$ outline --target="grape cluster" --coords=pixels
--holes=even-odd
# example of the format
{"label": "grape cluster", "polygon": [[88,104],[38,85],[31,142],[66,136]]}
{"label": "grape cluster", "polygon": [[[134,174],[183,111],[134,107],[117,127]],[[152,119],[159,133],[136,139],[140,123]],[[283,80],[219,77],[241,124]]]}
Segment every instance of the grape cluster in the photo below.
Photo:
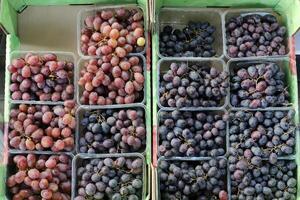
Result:
{"label": "grape cluster", "polygon": [[215,39],[213,35],[216,29],[213,25],[211,25],[207,22],[189,22],[188,25],[181,30],[177,29],[174,30],[172,26],[166,25],[160,34],[160,41],[159,46],[160,52],[163,56],[180,57],[212,57],[216,55],[216,51],[213,48],[213,44]]}
{"label": "grape cluster", "polygon": [[128,104],[136,102],[141,102],[143,98],[143,91],[145,79],[143,74],[143,70],[142,63],[137,56],[133,56],[126,58],[120,58],[116,56],[106,56],[101,58],[95,59],[91,59],[84,64],[84,68],[80,72],[80,78],[78,83],[83,89],[82,95],[79,101],[83,104],[98,105],[125,104]]}
{"label": "grape cluster", "polygon": [[267,111],[263,112],[259,111],[248,112],[242,111],[238,111],[234,113],[230,113],[230,118],[229,139],[230,145],[229,152],[231,156],[231,161],[246,159],[253,165],[257,165],[261,162],[263,158],[268,158],[271,164],[276,164],[279,156],[293,155],[296,141],[295,138],[295,130],[296,128],[293,122],[293,118],[295,113],[292,109],[289,111]]}
{"label": "grape cluster", "polygon": [[296,165],[295,161],[280,160],[275,164],[271,164],[268,162],[263,161],[255,165],[250,164],[248,160],[243,159],[237,162],[230,162],[229,166],[231,175],[232,200],[248,199],[267,200],[282,200],[280,199],[296,200],[297,186],[297,180],[293,177],[296,177]]}
{"label": "grape cluster", "polygon": [[160,189],[161,199],[166,200],[176,200],[174,199],[188,200],[192,199],[199,200],[209,200],[214,199],[227,200],[228,196],[226,190],[227,186],[226,177],[226,160],[222,158],[218,159],[213,159],[202,161],[197,162],[193,161],[170,161],[162,160],[159,164],[159,171]]}
{"label": "grape cluster", "polygon": [[31,53],[27,53],[24,58],[19,58],[12,60],[12,64],[8,66],[8,69],[11,74],[10,80],[11,82],[9,87],[11,94],[11,100],[25,100],[56,101],[62,101],[69,100],[73,99],[74,94],[73,75],[74,64],[71,62],[62,60],[58,60],[57,56],[51,53],[45,54],[41,56]]}
{"label": "grape cluster", "polygon": [[131,9],[119,8],[117,9],[106,9],[99,12],[94,15],[87,16],[84,20],[84,26],[81,30],[81,36],[80,40],[81,48],[81,52],[85,55],[96,56],[104,56],[114,54],[121,58],[125,57],[129,53],[134,52],[136,53],[144,51],[145,41],[144,34],[143,15],[141,11],[137,9]]}
{"label": "grape cluster", "polygon": [[71,200],[71,159],[66,155],[50,155],[52,156],[45,155],[41,155],[29,154],[27,155],[17,155],[13,157],[13,164],[16,165],[16,169],[12,174],[14,175],[9,176],[6,183],[12,196],[12,200],[19,200],[23,199],[34,200],[57,200],[62,199],[67,200]]}
{"label": "grape cluster", "polygon": [[200,112],[182,112],[175,110],[171,112],[161,111],[159,117],[160,120],[158,134],[159,132],[159,151],[160,155],[168,157],[172,156],[205,157],[210,156],[214,157],[224,155],[226,143],[225,139],[226,133],[226,123],[228,120],[228,115],[226,114],[223,115],[219,114]]}
{"label": "grape cluster", "polygon": [[142,200],[143,182],[143,162],[141,158],[133,158],[119,157],[117,158],[111,158],[97,159],[85,160],[80,167],[79,166],[76,172],[78,181],[77,185],[78,191],[75,200],[84,200],[89,199],[98,200],[102,199],[123,200]]}
{"label": "grape cluster", "polygon": [[276,107],[285,106],[289,105],[289,93],[285,85],[285,75],[278,65],[274,63],[262,63],[260,64],[256,64],[250,65],[246,67],[242,67],[234,70],[230,80],[231,84],[230,88],[231,92],[231,105],[235,107],[259,108]]}
{"label": "grape cluster", "polygon": [[284,26],[280,26],[275,16],[268,14],[264,16],[261,16],[257,14],[250,15],[233,17],[226,23],[226,32],[227,52],[230,57],[241,57],[260,56],[264,56],[285,55],[287,52],[286,47],[284,44],[284,38],[288,29]]}
{"label": "grape cluster", "polygon": [[43,105],[34,105],[20,104],[15,108],[11,109],[10,113],[9,130],[8,139],[9,137],[9,144],[11,148],[22,150],[32,150],[43,151],[50,150],[54,152],[63,151],[72,151],[74,146],[75,114],[75,104],[73,100],[68,100],[62,105],[53,106]]}
{"label": "grape cluster", "polygon": [[225,71],[221,71],[214,67],[204,66],[200,65],[196,65],[188,66],[188,64],[183,62],[179,63],[171,63],[167,72],[162,74],[160,78],[160,82],[159,93],[160,97],[159,101],[162,106],[182,108],[183,107],[215,107],[220,106],[227,94],[227,88],[229,88],[228,75]]}
{"label": "grape cluster", "polygon": [[145,149],[146,141],[146,128],[144,120],[144,111],[141,109],[126,109],[116,110],[106,109],[108,110],[86,111],[84,114],[83,118],[80,122],[83,128],[82,132],[81,130],[82,135],[79,140],[79,153],[120,153],[137,152],[141,152]]}

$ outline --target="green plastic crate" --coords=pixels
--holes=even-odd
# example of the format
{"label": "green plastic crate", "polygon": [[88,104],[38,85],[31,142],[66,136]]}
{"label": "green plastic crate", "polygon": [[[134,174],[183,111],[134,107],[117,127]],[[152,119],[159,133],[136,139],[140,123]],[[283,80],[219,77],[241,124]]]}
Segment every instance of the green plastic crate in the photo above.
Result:
{"label": "green plastic crate", "polygon": [[[80,58],[77,53],[77,16],[80,10],[85,8],[94,7],[122,5],[136,5],[142,8],[144,12],[145,28],[145,32],[148,33],[149,19],[149,8],[147,0],[2,0],[0,3],[0,24],[2,29],[7,33],[6,39],[6,66],[11,59],[10,53],[16,50],[41,51],[64,51],[76,53],[76,61]],[[145,154],[145,158],[147,166],[146,175],[147,179],[146,186],[146,199],[150,199],[149,191],[150,187],[149,176],[151,178],[149,165],[151,162],[151,113],[151,86],[150,65],[147,64],[146,79],[146,93],[145,97],[146,107],[146,126],[149,127],[147,133],[147,142]],[[5,196],[6,192],[6,179],[8,156],[7,145],[4,141],[4,146],[0,158],[0,200],[9,199]],[[5,73],[5,78],[6,84],[4,100],[4,122],[7,126],[10,105],[9,100],[9,91],[8,87],[9,79],[9,73]],[[148,64],[150,57],[149,47],[146,55]],[[3,141],[7,140],[5,134]],[[60,22],[66,20],[65,24]],[[42,22],[41,18],[45,19]]]}
{"label": "green plastic crate", "polygon": [[[241,0],[237,1],[233,0],[203,0],[199,1],[189,0],[157,0],[152,3],[154,3],[153,18],[151,18],[152,32],[152,102],[153,106],[152,111],[153,134],[152,175],[152,199],[157,199],[157,188],[159,188],[157,174],[157,168],[158,156],[157,149],[158,145],[157,136],[158,123],[157,114],[159,109],[158,104],[158,78],[157,73],[160,59],[159,54],[159,27],[160,21],[158,20],[161,9],[167,8],[186,9],[190,9],[194,11],[198,10],[200,16],[201,14],[201,10],[206,9],[210,9],[214,12],[220,11],[224,13],[226,10],[241,9],[259,8],[271,10],[281,15],[282,19],[287,26],[288,30],[288,35],[289,57],[288,68],[290,69],[287,74],[289,85],[291,86],[290,91],[292,95],[291,100],[293,107],[296,111],[295,121],[297,126],[299,126],[298,92],[296,65],[295,59],[294,34],[300,27],[300,1],[296,0],[270,0],[266,1],[260,0]],[[300,144],[299,137],[297,137],[296,150],[297,154],[295,155],[295,159],[298,166],[297,171],[297,179],[298,183],[297,188],[297,199],[300,199],[300,159],[299,150]],[[168,19],[170,21],[176,21],[176,19],[182,17],[180,11],[177,11],[178,14],[172,18]],[[223,58],[227,64],[228,59],[224,58],[225,56]],[[184,12],[188,14],[188,11]],[[172,59],[170,56],[168,59]],[[298,132],[295,134],[299,134],[299,130]]]}

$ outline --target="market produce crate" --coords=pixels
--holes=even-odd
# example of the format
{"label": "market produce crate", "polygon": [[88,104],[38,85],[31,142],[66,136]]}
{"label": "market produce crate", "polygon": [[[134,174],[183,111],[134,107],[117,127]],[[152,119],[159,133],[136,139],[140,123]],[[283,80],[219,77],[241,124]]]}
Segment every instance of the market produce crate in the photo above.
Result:
{"label": "market produce crate", "polygon": [[[160,189],[159,177],[160,173],[159,164],[162,160],[175,160],[180,161],[185,159],[191,161],[198,159],[202,157],[174,157],[168,158],[160,156],[158,147],[159,143],[158,129],[160,124],[159,115],[161,107],[159,100],[155,95],[159,94],[159,87],[161,79],[160,73],[161,65],[166,58],[169,63],[188,60],[190,62],[201,62],[201,60],[215,60],[221,53],[221,59],[225,62],[230,76],[231,69],[234,63],[243,62],[252,62],[261,61],[263,57],[254,57],[248,58],[244,57],[239,59],[235,58],[233,59],[228,56],[227,49],[225,25],[229,17],[243,13],[243,17],[249,13],[263,15],[267,13],[273,13],[280,22],[287,26],[287,34],[284,43],[288,48],[284,55],[280,56],[267,57],[266,60],[277,63],[281,62],[280,66],[284,70],[286,83],[290,94],[289,100],[291,104],[286,107],[273,109],[278,110],[294,109],[296,113],[294,119],[294,124],[298,127],[299,123],[298,89],[295,51],[293,34],[298,30],[300,24],[294,21],[300,15],[296,12],[300,5],[298,1],[270,1],[266,2],[256,1],[228,1],[224,2],[220,1],[176,1],[162,0],[160,1],[153,1],[152,34],[152,68],[153,76],[152,80],[153,108],[153,144],[152,171],[153,169],[152,183],[153,199],[160,199]],[[198,22],[203,22],[203,20],[208,22],[216,26],[215,38],[216,42],[222,37],[222,45],[223,50],[219,50],[220,44],[215,49],[216,55],[211,58],[191,57],[170,57],[162,56],[160,52],[160,35],[162,28],[166,25],[171,25],[174,29],[177,28],[181,29],[186,26],[189,21]],[[299,172],[299,131],[297,127],[295,133],[296,137],[295,154],[285,159],[296,161],[297,167],[293,175],[297,180],[297,200],[299,196],[300,189],[299,184],[300,179]],[[228,94],[228,104],[225,108],[229,113],[238,110],[245,110],[245,108],[235,108],[230,105],[230,94]],[[230,177],[228,172],[228,196],[230,200],[232,191]],[[219,13],[214,15],[214,19],[209,22],[211,13]],[[227,133],[227,149],[229,146],[229,133]],[[221,15],[221,25],[218,25],[219,15]],[[195,108],[184,108],[181,110],[195,110]],[[173,17],[169,17],[173,11],[177,13]],[[196,16],[192,13],[199,13]],[[208,106],[206,110],[211,110]],[[222,31],[222,35],[218,34]]]}
{"label": "market produce crate", "polygon": [[[126,159],[131,159],[132,161],[135,159],[141,159],[142,161],[142,166],[139,168],[142,168],[142,171],[137,174],[133,173],[131,178],[135,178],[135,176],[140,175],[142,176],[142,184],[141,193],[143,194],[139,195],[144,199],[146,198],[146,191],[147,187],[146,178],[146,166],[144,158],[145,157],[140,154],[128,154],[124,153],[126,154],[117,154],[113,155],[109,154],[96,155],[80,154],[76,155],[74,159],[73,160],[73,167],[72,176],[75,177],[72,182],[72,189],[77,192],[73,193],[72,199],[74,199],[78,193],[78,183],[79,181],[77,176],[78,170],[78,168],[82,167],[83,164],[94,159],[99,159],[103,161],[105,158],[109,158],[114,160],[114,163],[118,158],[122,157]],[[118,170],[123,170],[124,172],[130,174],[132,169],[131,169],[127,167],[128,171],[126,172],[126,163],[123,167],[117,168],[115,169]],[[125,186],[126,188],[126,184],[124,184]]]}
{"label": "market produce crate", "polygon": [[[141,106],[145,111],[145,121],[147,129],[147,142],[146,147],[142,155],[145,161],[143,191],[144,199],[149,199],[150,183],[148,177],[150,177],[150,169],[148,165],[151,161],[151,118],[149,114],[151,109],[150,78],[150,59],[149,42],[150,38],[149,33],[149,9],[148,2],[143,0],[141,1],[104,1],[100,0],[84,1],[22,1],[9,1],[5,0],[1,2],[1,28],[6,32],[6,67],[10,63],[13,58],[12,51],[51,52],[69,52],[75,56],[74,58],[75,72],[78,69],[80,57],[78,46],[80,35],[80,26],[81,18],[86,12],[94,13],[98,10],[109,8],[123,7],[128,8],[138,8],[143,15],[144,19],[144,24],[146,43],[145,48],[140,52],[129,56],[136,55],[141,59],[145,81],[143,97],[139,103],[130,106]],[[11,150],[8,150],[7,138],[7,134],[1,134],[4,138],[3,154],[1,154],[1,176],[6,178],[1,179],[0,193],[1,199],[6,199],[10,197],[6,196],[6,181],[7,165]],[[10,99],[9,84],[10,76],[6,69],[6,74],[5,105],[5,115],[4,120],[6,128],[8,128],[9,114],[12,103]],[[74,97],[76,100],[77,95],[75,90]],[[74,81],[78,80],[78,77],[74,77]],[[118,106],[111,106],[114,108],[118,108]],[[51,101],[50,104],[56,104]]]}

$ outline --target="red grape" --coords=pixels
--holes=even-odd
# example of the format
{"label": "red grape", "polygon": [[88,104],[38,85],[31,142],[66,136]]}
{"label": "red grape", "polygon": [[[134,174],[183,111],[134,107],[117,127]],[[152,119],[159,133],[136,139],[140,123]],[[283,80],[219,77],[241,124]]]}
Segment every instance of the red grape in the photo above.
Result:
{"label": "red grape", "polygon": [[94,17],[92,16],[87,16],[85,19],[85,24],[88,28],[92,28],[93,27],[93,23]]}
{"label": "red grape", "polygon": [[126,52],[130,53],[134,50],[133,49],[132,45],[128,44],[126,44],[125,43],[124,48],[126,51]]}
{"label": "red grape", "polygon": [[125,90],[127,94],[133,94],[134,92],[134,86],[132,82],[131,81],[127,81],[129,82],[126,82],[125,86]]}
{"label": "red grape", "polygon": [[133,94],[131,95],[125,96],[124,100],[125,104],[134,103],[135,97]]}
{"label": "red grape", "polygon": [[26,67],[25,65],[22,69],[22,72],[21,73],[24,78],[28,78],[31,77],[31,72],[30,67],[26,65]]}
{"label": "red grape", "polygon": [[144,76],[140,73],[134,73],[134,75],[135,81],[141,84],[145,83],[144,82]]}
{"label": "red grape", "polygon": [[97,31],[101,30],[100,29],[101,24],[102,20],[99,16],[96,16],[93,21],[93,28]]}
{"label": "red grape", "polygon": [[112,66],[117,66],[119,63],[119,59],[120,61],[119,57],[115,56],[113,56],[110,62]]}
{"label": "red grape", "polygon": [[98,32],[97,32],[93,33],[94,34],[90,37],[96,42],[99,42],[102,38],[101,34]]}
{"label": "red grape", "polygon": [[112,74],[114,78],[120,77],[122,73],[122,71],[119,66],[116,66],[112,68]]}
{"label": "red grape", "polygon": [[32,168],[34,169],[30,169],[28,172],[28,177],[33,180],[41,178],[40,177],[40,172],[36,169]]}
{"label": "red grape", "polygon": [[112,29],[110,32],[109,37],[116,40],[116,38],[117,40],[120,34],[118,30],[116,29]]}
{"label": "red grape", "polygon": [[42,190],[41,192],[41,196],[45,199],[52,199],[52,191],[50,190]]}
{"label": "red grape", "polygon": [[115,51],[118,57],[122,58],[126,56],[127,53],[126,52],[124,48],[120,47],[116,47]]}
{"label": "red grape", "polygon": [[116,39],[112,39],[112,38],[108,40],[108,45],[113,48],[116,48],[118,44],[118,41]]}

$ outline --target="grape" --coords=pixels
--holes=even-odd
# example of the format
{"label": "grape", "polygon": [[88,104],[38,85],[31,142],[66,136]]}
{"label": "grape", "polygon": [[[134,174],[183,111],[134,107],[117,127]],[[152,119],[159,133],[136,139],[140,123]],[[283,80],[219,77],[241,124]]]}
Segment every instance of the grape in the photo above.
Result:
{"label": "grape", "polygon": [[13,59],[12,61],[12,65],[16,68],[23,68],[21,67],[25,66],[26,63],[25,62],[23,58],[16,58],[18,59]]}
{"label": "grape", "polygon": [[[176,196],[186,196],[186,198],[191,198],[195,196],[200,197],[204,199],[212,199],[217,198],[221,196],[227,199],[227,192],[225,191],[226,187],[224,180],[226,176],[226,166],[219,166],[217,160],[194,162],[196,161],[168,161],[162,160],[161,165],[158,167],[162,170],[159,174],[160,180],[160,190],[162,199],[172,199],[172,196],[176,190]],[[219,173],[212,174],[214,175],[208,178],[205,173],[210,167],[217,168]],[[219,162],[227,162],[223,159],[220,159]],[[213,182],[214,186],[211,186]]]}
{"label": "grape", "polygon": [[[41,100],[43,101],[50,100],[50,93],[54,93],[54,88],[58,85],[62,86],[62,91],[56,93],[52,99],[52,101],[61,101],[73,98],[73,92],[67,96],[63,94],[67,87],[67,79],[71,80],[73,75],[72,69],[64,62],[58,61],[54,54],[44,56],[48,59],[44,59],[36,55],[28,54],[24,57],[30,62],[34,64],[30,66],[26,65],[20,67],[21,69],[13,74],[12,73],[11,82],[12,99],[17,100]],[[64,79],[60,79],[60,71],[64,71]],[[58,63],[62,63],[59,69],[58,67]],[[15,88],[16,84],[19,84],[19,88]],[[54,75],[49,75],[52,70]],[[21,58],[17,60],[22,60]]]}
{"label": "grape", "polygon": [[[76,168],[81,171],[79,175],[77,170],[78,184],[77,182],[76,188],[79,188],[78,193],[76,193],[75,198],[76,199],[81,196],[87,195],[92,196],[96,199],[108,198],[117,199],[121,199],[121,194],[123,195],[122,198],[126,198],[133,194],[137,199],[141,198],[142,192],[143,181],[142,180],[142,167],[135,168],[135,174],[133,177],[131,167],[126,163],[131,163],[135,158],[119,157],[115,158],[87,159],[80,165],[85,167]],[[101,176],[96,173],[92,174],[88,171],[95,170],[104,175]],[[122,180],[122,183],[127,185],[119,187],[120,182],[117,180]],[[122,171],[122,173],[118,173],[118,171]],[[94,183],[96,179],[97,178],[96,183]],[[137,187],[135,189],[133,185]],[[82,172],[84,174],[81,176]],[[130,189],[131,195],[129,192]]]}
{"label": "grape", "polygon": [[[14,118],[19,121],[14,122],[14,130],[11,131],[17,131],[17,134],[12,137],[10,143],[11,146],[17,149],[23,149],[25,144],[25,149],[32,150],[36,149],[40,151],[50,149],[53,145],[56,140],[59,140],[62,135],[61,129],[66,128],[60,124],[59,121],[62,120],[62,114],[70,111],[68,107],[58,106],[53,106],[53,108],[48,106],[42,106],[37,105],[29,106],[27,109],[25,104],[20,104],[19,109],[19,115]],[[62,150],[68,150],[73,148],[74,144],[70,144],[70,139],[73,140],[72,131],[75,127],[74,126],[75,120],[73,116],[71,122],[69,126],[70,129],[66,136],[71,138],[67,140],[65,140],[69,142],[65,149],[59,149]],[[20,134],[24,134],[24,128],[26,134],[28,138],[20,141]],[[75,103],[67,102],[68,106],[73,107]],[[22,121],[24,122],[22,126]],[[60,151],[55,149],[53,150]]]}
{"label": "grape", "polygon": [[49,185],[49,184],[47,179],[41,179],[39,183],[39,187],[42,189],[47,189]]}
{"label": "grape", "polygon": [[[215,115],[207,113],[199,112],[190,113],[188,112],[181,112],[177,110],[171,112],[163,112],[159,117],[160,121],[159,125],[159,140],[160,154],[167,157],[174,156],[197,156],[195,155],[204,156],[220,156],[224,154],[225,150],[224,144],[225,140],[226,124],[225,122],[219,119],[225,118],[225,115]],[[200,130],[203,134],[198,134]],[[193,148],[188,148],[191,146]],[[170,133],[175,132],[172,134]]]}
{"label": "grape", "polygon": [[27,139],[25,143],[27,149],[32,151],[33,150],[35,149],[35,145],[33,141],[28,139]]}
{"label": "grape", "polygon": [[[263,179],[260,176],[260,170],[246,168],[245,174],[241,174],[242,177],[238,179],[234,175],[233,178],[232,185],[235,185],[232,187],[233,193],[233,199],[238,199],[234,196],[238,191],[238,187],[243,189],[239,189],[239,192],[245,193],[247,199],[247,197],[251,196],[251,198],[260,196],[262,194],[268,199],[273,199],[270,196],[272,192],[278,195],[282,191],[286,190],[286,183],[282,181],[281,177],[275,175],[283,174],[283,168],[278,169],[276,165],[283,167],[294,162],[292,161],[280,161],[275,165],[266,162],[262,164],[261,172],[265,175],[263,175],[264,179],[264,183],[260,181]],[[249,184],[251,180],[251,185],[256,187],[243,187],[242,184]],[[295,185],[287,187],[295,187]],[[235,170],[234,174],[237,172]],[[233,172],[233,170],[230,171]]]}
{"label": "grape", "polygon": [[137,82],[141,84],[145,83],[144,82],[144,78],[142,74],[140,73],[134,73],[134,77],[136,81]]}
{"label": "grape", "polygon": [[[85,117],[81,119],[81,123],[84,127],[84,134],[82,137],[82,142],[80,142],[80,151],[85,152],[88,145],[93,145],[93,152],[115,152],[117,148],[120,152],[131,152],[142,151],[144,147],[145,141],[146,132],[144,122],[142,109],[138,111],[130,109],[120,110],[116,111],[112,110],[108,110],[104,113],[110,113],[107,115],[98,111],[96,115],[86,111]],[[97,116],[103,120],[101,121],[96,121]],[[99,136],[101,138],[99,141],[95,138]],[[137,115],[139,112],[139,116]]]}
{"label": "grape", "polygon": [[29,66],[25,65],[22,69],[21,75],[25,78],[30,78],[31,77],[31,73],[30,68]]}
{"label": "grape", "polygon": [[[124,37],[132,36],[134,35],[142,38],[144,35],[143,26],[142,22],[143,18],[141,14],[137,15],[136,10],[127,10],[120,15],[116,14],[119,10],[102,11],[100,15],[95,14],[95,16],[88,16],[86,17],[84,26],[81,30],[81,36],[80,40],[82,53],[86,55],[99,55],[97,56],[107,55],[113,52],[116,52],[118,56],[124,57],[127,53],[132,51],[137,52],[142,51],[137,43],[136,39],[130,40],[127,42]],[[112,51],[108,53],[108,51],[104,50],[100,48],[106,45],[106,37],[108,40],[107,44],[112,48]],[[119,52],[121,51],[116,49],[124,46],[127,52]],[[137,21],[133,22],[132,17],[136,16]],[[130,26],[132,23],[132,28],[123,29]],[[126,43],[129,43],[133,45],[129,47]]]}
{"label": "grape", "polygon": [[[142,100],[143,95],[140,95],[143,91],[144,82],[145,80],[142,74],[142,67],[139,65],[140,61],[138,57],[134,56],[129,58],[124,58],[120,59],[116,55],[109,60],[103,63],[104,59],[91,59],[89,62],[93,61],[94,69],[91,69],[91,64],[86,63],[85,66],[86,70],[82,70],[81,77],[78,82],[80,86],[84,87],[80,101],[83,104],[99,105],[103,105],[131,103]],[[131,67],[135,67],[137,70],[137,72],[132,72]],[[94,63],[99,63],[102,65],[98,67]],[[125,97],[127,93],[129,95]]]}
{"label": "grape", "polygon": [[286,27],[285,26],[281,26],[277,23],[277,19],[273,16],[274,21],[268,21],[265,17],[254,14],[253,15],[241,16],[237,16],[230,18],[228,22],[226,22],[226,42],[228,46],[227,50],[229,57],[240,57],[257,56],[261,56],[284,55],[286,47],[284,46],[282,38],[286,33],[285,31]]}
{"label": "grape", "polygon": [[[27,157],[28,167],[28,172],[23,171],[19,168],[15,169],[14,174],[8,178],[8,185],[11,189],[10,190],[12,193],[12,199],[19,198],[18,195],[19,195],[23,198],[27,198],[32,199],[28,197],[34,194],[37,196],[43,197],[45,199],[51,199],[58,196],[63,194],[66,199],[70,199],[70,191],[66,184],[71,182],[63,182],[62,178],[55,175],[53,170],[53,176],[50,170],[49,172],[45,165],[39,165],[39,168],[34,168],[36,167],[35,163],[45,163],[48,158],[50,159],[50,157],[45,155],[28,154]],[[64,175],[64,179],[70,179],[71,169],[71,159],[67,157],[68,171],[66,173],[70,175]],[[15,162],[22,158],[22,160],[26,157],[22,156],[14,156],[13,160]],[[55,188],[55,183],[51,183],[54,182],[62,182],[60,188],[57,184]],[[50,156],[54,159],[58,159],[58,156]],[[15,182],[11,182],[12,178],[14,178]],[[55,194],[57,196],[51,196]]]}
{"label": "grape", "polygon": [[15,178],[15,182],[18,184],[22,183],[24,180],[26,176],[26,172],[24,171],[20,171],[16,173],[14,177]]}
{"label": "grape", "polygon": [[145,44],[145,38],[141,37],[140,36],[137,40],[137,45],[140,46],[144,46]]}
{"label": "grape", "polygon": [[125,49],[124,49],[121,47],[116,47],[116,50],[115,51],[118,57],[122,58],[126,56],[126,52]]}
{"label": "grape", "polygon": [[51,199],[52,197],[52,191],[48,190],[42,190],[41,192],[41,196],[46,199]]}
{"label": "grape", "polygon": [[[278,128],[280,127],[280,122],[284,122],[289,112],[279,111],[267,111],[263,112],[259,111],[248,112],[238,111],[230,114],[230,127],[229,131],[230,135],[229,160],[230,164],[229,168],[233,176],[232,177],[233,195],[241,192],[245,193],[246,197],[250,196],[255,198],[261,194],[268,195],[285,189],[285,187],[280,174],[278,171],[277,165],[281,170],[289,161],[283,161],[278,159],[279,156],[291,155],[293,152],[293,147],[290,147],[291,151],[282,151],[286,145],[286,139],[277,136],[282,134]],[[245,179],[262,183],[259,179],[262,175],[263,173],[263,179],[268,182],[268,187],[263,186],[255,187],[255,191],[252,189],[243,187],[238,193],[238,189],[243,184],[245,184]],[[293,131],[285,135],[288,138],[294,139],[295,136]],[[293,127],[293,121],[289,120],[289,126]],[[275,187],[277,182],[278,182],[279,187]],[[254,168],[249,167],[250,165],[255,166]],[[273,198],[268,196],[267,200]],[[274,133],[269,131],[274,129]],[[268,149],[274,149],[269,152]],[[238,169],[244,170],[242,171],[236,169]],[[280,180],[276,180],[277,177]]]}
{"label": "grape", "polygon": [[110,32],[109,37],[112,39],[116,39],[114,40],[118,39],[118,38],[120,34],[118,30],[116,29],[112,29]]}
{"label": "grape", "polygon": [[[214,79],[212,79],[210,70],[203,66],[192,65],[188,68],[185,63],[178,63],[180,66],[176,68],[176,72],[173,73],[172,70],[177,63],[172,63],[169,67],[169,70],[161,75],[160,87],[159,91],[160,99],[160,103],[162,106],[175,107],[179,108],[184,107],[214,107],[219,105],[217,104],[221,104],[224,98],[227,94],[226,88],[230,85],[227,82],[227,73],[219,71],[215,69]],[[179,78],[184,75],[188,75],[187,78]],[[201,76],[208,78],[200,79]],[[197,68],[201,68],[196,71]]]}
{"label": "grape", "polygon": [[[160,34],[160,51],[163,56],[172,56],[179,57],[186,56],[191,57],[189,56],[198,57],[213,57],[216,53],[212,46],[214,39],[213,35],[215,31],[215,27],[206,22],[200,23],[202,22],[189,22],[188,25],[181,30],[177,29],[173,30],[173,28],[168,25],[164,27]],[[196,45],[200,43],[203,46]],[[201,24],[206,24],[204,25]]]}
{"label": "grape", "polygon": [[134,86],[132,82],[130,81],[128,81],[125,85],[125,90],[127,94],[132,94],[134,91]]}
{"label": "grape", "polygon": [[[283,72],[279,68],[277,64],[273,63],[265,64],[259,64],[251,65],[235,71],[231,77],[231,84],[235,87],[231,87],[231,104],[237,107],[261,108],[272,107],[280,107],[285,105],[289,103],[289,93],[283,89],[285,87],[284,80]],[[249,79],[250,75],[255,76],[256,82]],[[272,68],[277,68],[276,72],[272,72]],[[259,73],[261,77],[257,77]],[[277,90],[275,88],[283,88]],[[242,87],[245,90],[241,90]]]}

